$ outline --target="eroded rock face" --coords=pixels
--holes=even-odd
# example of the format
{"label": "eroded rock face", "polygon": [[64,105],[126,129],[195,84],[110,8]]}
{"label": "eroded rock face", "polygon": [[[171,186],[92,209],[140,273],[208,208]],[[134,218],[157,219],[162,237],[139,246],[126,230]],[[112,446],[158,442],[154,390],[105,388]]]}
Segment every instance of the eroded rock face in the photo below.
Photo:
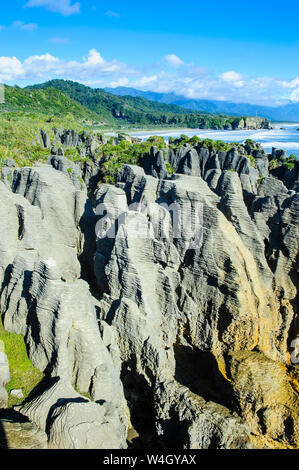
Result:
{"label": "eroded rock face", "polygon": [[61,379],[55,379],[54,383],[41,395],[24,406],[18,407],[19,412],[30,419],[38,428],[48,433],[48,447],[54,449],[99,449],[126,448],[126,439],[127,429],[123,417],[119,414],[118,410],[120,403],[116,402],[106,401],[102,399],[97,402],[92,402],[87,398],[82,396],[74,390],[69,381]]}
{"label": "eroded rock face", "polygon": [[44,432],[35,425],[29,422],[21,423],[12,422],[5,420],[0,420],[0,449],[16,449],[29,450],[47,449],[47,436],[45,432]]}
{"label": "eroded rock face", "polygon": [[[127,365],[125,377],[131,387],[142,387],[152,400],[148,414],[153,413],[157,422],[161,421],[167,403],[173,403],[173,393],[180,397],[180,385],[187,385],[197,395],[212,399],[226,405],[225,429],[228,425],[229,409],[234,410],[235,391],[229,376],[229,355],[242,351],[255,351],[261,363],[264,356],[275,364],[290,364],[289,346],[290,334],[294,334],[296,319],[296,283],[294,279],[298,249],[296,236],[298,228],[296,202],[297,194],[291,194],[278,182],[282,190],[271,200],[272,189],[265,198],[267,178],[262,183],[249,209],[243,198],[242,185],[238,172],[222,171],[216,184],[211,188],[198,176],[174,175],[153,185],[152,180],[134,167],[125,166],[118,179],[120,189],[107,186],[101,189],[101,203],[113,204],[123,212],[116,227],[105,221],[115,232],[115,238],[98,239],[95,263],[99,287],[105,292],[100,303],[102,319],[112,324],[117,332],[122,362]],[[203,225],[201,245],[196,249],[188,249],[188,231],[186,226],[181,237],[175,239],[174,232],[166,239],[156,239],[153,224],[155,211],[159,211],[157,201],[195,210],[196,204],[203,206]],[[216,441],[218,447],[252,445],[250,434],[267,435],[267,439],[258,441],[266,446],[295,445],[280,429],[273,437],[267,427],[240,429],[240,433],[230,443],[209,429],[210,441],[185,437],[191,433],[191,422],[204,419],[206,404],[201,414],[196,407],[192,419],[187,420],[185,436],[181,441],[193,446],[212,446]],[[267,210],[261,212],[259,204],[272,201],[273,216],[288,220],[274,227],[266,232],[260,220],[267,216]],[[161,406],[160,383],[171,379],[176,379],[170,387],[163,387],[164,406]],[[222,383],[223,397],[210,390],[219,380],[230,384]],[[161,422],[163,439],[170,440],[171,426],[162,427],[167,415]],[[151,238],[136,237],[136,225],[142,234],[150,227]],[[181,412],[178,408],[171,411],[174,421],[182,422]],[[130,209],[125,203],[125,194],[128,203],[141,202],[143,207]],[[199,368],[214,360],[213,369],[202,373]],[[283,254],[283,239],[289,246],[287,258]],[[287,369],[281,369],[286,384],[289,380]],[[269,249],[273,244],[282,246],[273,254]],[[295,412],[296,418],[290,414],[288,419],[293,421],[299,418]],[[136,399],[135,407],[138,411],[141,406]],[[193,364],[186,366],[189,357]],[[298,401],[298,393],[294,390],[294,396]],[[202,382],[195,374],[202,375]],[[269,385],[273,379],[267,377]]]}
{"label": "eroded rock face", "polygon": [[[13,193],[1,183],[3,217],[1,251],[2,280],[1,311],[5,328],[10,331],[24,335],[30,360],[39,370],[44,371],[48,378],[60,377],[64,386],[60,388],[58,399],[68,397],[67,387],[75,387],[82,393],[90,393],[93,400],[111,403],[120,423],[119,428],[122,432],[121,439],[114,436],[113,447],[117,441],[123,447],[127,430],[130,423],[127,407],[120,378],[120,363],[117,346],[113,344],[113,330],[109,325],[99,327],[96,314],[96,300],[91,297],[88,284],[79,278],[81,267],[77,257],[83,252],[84,236],[80,229],[80,223],[84,215],[86,200],[86,192],[77,190],[67,176],[46,166],[16,171],[12,185]],[[44,412],[38,411],[39,418],[34,420],[42,429],[41,420]],[[59,206],[61,211],[60,216],[54,217]],[[110,447],[107,437],[104,444]]]}
{"label": "eroded rock face", "polygon": [[208,449],[212,448],[225,449],[248,449],[253,448],[250,438],[250,432],[247,424],[241,422],[240,418],[232,413],[225,407],[213,402],[207,402],[198,395],[193,393],[187,388],[175,382],[159,383],[155,396],[155,410],[157,414],[157,432],[160,438],[167,445],[171,441],[173,446],[178,446],[188,449]]}
{"label": "eroded rock face", "polygon": [[2,182],[0,186],[2,198],[1,211],[3,211],[2,228],[7,230],[7,242],[3,239],[3,255],[11,258],[3,263],[5,267],[10,264],[20,248],[30,251],[43,258],[54,257],[66,277],[76,278],[80,276],[80,265],[77,258],[82,249],[84,241],[79,226],[85,210],[86,198],[86,190],[77,190],[71,182],[61,173],[56,171],[49,166],[45,165],[32,168],[25,168],[14,171],[13,179],[11,183],[12,193],[4,187]]}
{"label": "eroded rock face", "polygon": [[126,435],[120,422],[115,408],[91,402],[87,403],[77,403],[71,402],[56,408],[51,417],[49,437],[49,448],[60,449],[122,449],[126,448]]}
{"label": "eroded rock face", "polygon": [[299,423],[298,419],[299,413],[298,395],[292,386],[291,377],[286,374],[286,368],[280,363],[272,361],[267,357],[259,353],[246,351],[231,354],[228,359],[233,388],[243,418],[248,424],[254,437],[253,440],[257,446],[265,444],[271,447],[279,444],[283,447],[288,447],[292,448],[297,446],[299,438]]}
{"label": "eroded rock face", "polygon": [[[11,170],[12,179],[0,184],[0,216],[2,221],[0,243],[1,313],[6,330],[23,334],[31,362],[46,374],[49,386],[34,399],[19,408],[19,412],[46,434],[49,448],[126,448],[128,435],[137,436],[130,445],[149,448],[230,448],[295,448],[298,444],[298,377],[292,357],[292,342],[298,333],[298,239],[299,197],[290,182],[269,173],[265,154],[248,143],[258,162],[253,169],[249,159],[234,149],[228,152],[185,146],[166,155],[154,148],[143,167],[124,165],[115,185],[103,184],[94,195],[95,208],[88,199],[86,187],[80,180],[76,165],[69,166],[63,155],[51,157],[49,165]],[[76,135],[66,134],[65,139],[77,139]],[[175,173],[170,174],[167,162]]]}

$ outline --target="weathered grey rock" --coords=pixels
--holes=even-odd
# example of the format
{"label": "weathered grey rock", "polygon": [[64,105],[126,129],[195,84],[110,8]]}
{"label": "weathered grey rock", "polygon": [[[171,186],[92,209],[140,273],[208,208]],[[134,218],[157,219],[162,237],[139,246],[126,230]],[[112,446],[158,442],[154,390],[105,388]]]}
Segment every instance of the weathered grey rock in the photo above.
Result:
{"label": "weathered grey rock", "polygon": [[55,408],[63,403],[74,402],[78,403],[85,402],[89,402],[88,398],[83,397],[73,389],[69,382],[61,379],[55,379],[53,384],[39,396],[28,403],[24,405],[15,407],[21,414],[25,416],[40,429],[45,432],[48,431],[47,427],[49,419]]}
{"label": "weathered grey rock", "polygon": [[71,180],[75,187],[79,190],[84,189],[84,185],[85,186],[81,177],[81,170],[79,166],[66,158],[62,155],[59,155],[59,149],[57,155],[49,157],[49,162],[53,167],[55,169],[61,172]]}
{"label": "weathered grey rock", "polygon": [[92,402],[75,391],[68,381],[59,379],[41,395],[25,406],[17,407],[20,413],[26,416],[42,430],[47,432],[48,436],[48,448],[65,449],[99,449],[126,448],[126,439],[127,429],[119,415],[117,407],[110,402],[102,400],[98,403]]}
{"label": "weathered grey rock", "polygon": [[[179,384],[174,381],[159,383],[155,397],[155,407],[157,414],[157,431],[161,440],[167,445],[171,440],[172,446],[180,445],[185,449],[248,449],[253,447],[250,441],[250,432],[248,426],[242,423],[240,419],[223,406],[212,402],[205,402],[205,400],[193,393],[186,387]],[[181,423],[185,423],[184,427]]]}
{"label": "weathered grey rock", "polygon": [[288,192],[288,190],[283,184],[281,181],[275,178],[271,177],[267,177],[262,179],[262,181],[258,188],[257,196],[260,197],[269,197],[271,196],[276,197],[282,194],[286,196]]}
{"label": "weathered grey rock", "polygon": [[[124,409],[120,413],[126,412],[122,388],[119,378],[119,372],[114,363],[99,334],[95,308],[87,284],[83,280],[67,283],[61,280],[61,274],[54,260],[41,261],[35,265],[32,271],[23,258],[19,257],[15,261],[8,285],[5,289],[2,298],[2,310],[4,314],[4,325],[10,331],[23,334],[26,338],[29,356],[32,362],[39,370],[47,371],[48,376],[54,377],[59,376],[64,380],[74,384],[82,393],[87,393],[92,387],[93,399],[98,400],[105,399],[113,402]],[[22,302],[17,301],[22,296]]]}
{"label": "weathered grey rock", "polygon": [[185,155],[182,155],[179,157],[176,169],[176,173],[181,173],[186,175],[195,176],[200,176],[199,156],[198,155],[195,149],[191,148]]}
{"label": "weathered grey rock", "polygon": [[139,167],[132,165],[124,165],[122,170],[118,176],[117,183],[116,183],[118,187],[122,187],[126,194],[128,205],[135,204],[136,206],[139,204],[145,206],[156,201],[157,194],[159,182],[155,177],[149,175],[145,175],[144,171]]}
{"label": "weathered grey rock", "polygon": [[264,240],[265,246],[265,254],[269,267],[273,273],[274,279],[273,288],[279,298],[280,308],[277,312],[272,314],[276,321],[277,329],[281,331],[279,335],[280,343],[279,349],[287,349],[288,337],[291,326],[294,323],[294,331],[293,335],[296,335],[298,325],[296,305],[297,288],[295,279],[298,271],[297,259],[298,253],[298,227],[299,221],[298,216],[299,200],[298,193],[290,193],[279,180],[273,181],[273,178],[265,178],[260,185],[258,189],[258,194],[253,203],[252,210],[254,221]]}
{"label": "weathered grey rock", "polygon": [[248,213],[247,208],[243,200],[243,197],[241,183],[237,172],[223,171],[219,179],[215,192],[222,198],[218,207],[219,207],[227,218],[234,226],[245,245],[252,253],[255,259],[256,266],[260,272],[261,280],[270,287],[272,282],[272,274],[270,269],[264,256],[264,244],[261,236]]}
{"label": "weathered grey rock", "polygon": [[[27,200],[19,194],[13,194],[0,182],[0,190],[2,202],[0,210],[1,212],[2,228],[6,238],[2,238],[1,248],[2,256],[0,260],[1,267],[0,274],[0,280],[2,281],[7,266],[12,263],[17,253],[25,249],[28,258],[49,257],[56,259],[62,271],[62,275],[66,278],[78,277],[80,273],[80,265],[76,255],[81,252],[84,240],[78,229],[79,222],[84,212],[84,203],[86,196],[83,192],[76,192],[72,184],[61,174],[62,180],[60,180],[59,173],[47,168],[39,168],[37,169],[25,169],[20,173],[15,173],[16,190],[25,195]],[[56,215],[57,199],[60,190],[61,199],[60,206],[61,210],[60,215]],[[40,181],[39,177],[44,169],[44,184]],[[49,170],[54,172],[49,179],[46,184],[47,176]],[[30,192],[26,187],[27,182],[30,187]]]}
{"label": "weathered grey rock", "polygon": [[279,165],[270,171],[271,175],[278,179],[282,181],[287,188],[290,189],[294,190],[298,192],[299,172],[299,161],[297,160],[293,161],[293,168],[290,168],[286,165],[282,165],[283,161],[286,158],[281,158],[281,161]]}
{"label": "weathered grey rock", "polygon": [[49,448],[56,449],[124,449],[127,447],[126,442],[126,435],[115,410],[105,404],[99,404],[91,402],[85,403],[69,402],[56,407],[51,415],[49,427]]}
{"label": "weathered grey rock", "polygon": [[6,159],[4,163],[4,167],[15,168],[16,166],[16,164],[14,160],[10,159]]}
{"label": "weathered grey rock", "polygon": [[42,130],[40,131],[41,135],[42,143],[44,147],[45,148],[49,148],[50,146],[50,138],[48,133]]}
{"label": "weathered grey rock", "polygon": [[68,147],[76,147],[79,145],[80,139],[78,133],[73,130],[67,129],[62,132],[58,134],[60,139],[61,143]]}
{"label": "weathered grey rock", "polygon": [[[260,147],[248,141],[244,146],[221,152],[205,147],[199,142],[196,148],[186,145],[165,155],[153,149],[150,169],[125,164],[117,176],[116,186],[102,184],[93,196],[94,213],[85,188],[80,189],[67,170],[69,162],[62,156],[52,156],[51,164],[22,169],[12,168],[12,179],[0,184],[0,216],[1,220],[0,255],[1,313],[6,330],[23,334],[31,362],[46,374],[51,386],[36,398],[18,409],[42,430],[47,432],[49,447],[65,449],[96,448],[125,448],[129,429],[135,436],[137,446],[168,448],[172,445],[185,448],[296,448],[298,440],[298,397],[296,371],[292,364],[291,343],[298,333],[298,311],[297,307],[299,196],[295,189],[296,177],[282,172],[268,176],[267,157]],[[87,152],[96,152],[97,140],[93,141],[87,133],[76,135],[66,131],[63,138]],[[86,168],[87,180],[99,177],[100,163],[94,159],[90,168]],[[169,163],[175,174],[164,174],[165,161]],[[82,168],[74,164],[72,174],[80,174]],[[87,282],[79,278],[81,273],[91,284],[93,296]]]}
{"label": "weathered grey rock", "polygon": [[175,169],[176,161],[176,157],[175,152],[171,149],[169,149],[165,156],[166,160],[169,164],[170,165],[171,169]]}
{"label": "weathered grey rock", "polygon": [[260,117],[245,117],[247,118],[242,118],[239,122],[236,128],[239,129],[271,129],[271,124],[267,119]]}
{"label": "weathered grey rock", "polygon": [[212,169],[207,171],[205,176],[205,180],[210,188],[213,190],[217,187],[218,180],[222,173],[220,169]]}
{"label": "weathered grey rock", "polygon": [[13,422],[6,420],[0,420],[0,449],[23,450],[29,450],[47,449],[47,437],[46,433],[41,430],[35,425],[31,423],[27,422],[23,423]]}
{"label": "weathered grey rock", "polygon": [[[83,394],[90,390],[94,400],[104,400],[111,404],[119,417],[124,435],[130,422],[120,379],[120,363],[117,345],[104,344],[101,337],[96,316],[95,303],[90,294],[88,286],[83,280],[74,281],[81,271],[77,256],[81,252],[80,241],[82,234],[79,228],[79,222],[84,210],[86,193],[77,190],[68,178],[61,173],[46,166],[33,169],[24,169],[17,173],[12,189],[22,194],[13,194],[1,183],[0,188],[5,204],[0,206],[3,211],[2,226],[7,236],[0,247],[2,252],[1,261],[2,266],[1,279],[4,283],[1,299],[1,311],[6,329],[13,332],[21,333],[25,336],[30,359],[36,367],[53,377],[58,375],[69,384],[73,383]],[[59,206],[61,218],[55,215]],[[78,266],[77,273],[72,270]],[[112,350],[113,354],[108,351],[108,347]]]}
{"label": "weathered grey rock", "polygon": [[256,161],[256,167],[262,177],[265,177],[269,175],[269,161],[267,156],[260,153],[258,153],[255,155]]}
{"label": "weathered grey rock", "polygon": [[22,399],[20,400],[24,399],[24,395],[22,389],[14,389],[10,391],[10,396],[13,397],[17,398],[18,399]]}
{"label": "weathered grey rock", "polygon": [[[144,228],[144,234],[151,219],[149,210],[145,213],[126,209],[122,193],[122,209],[126,215],[113,240],[98,239],[95,261],[99,275],[98,282],[105,293],[100,303],[101,317],[113,325],[117,333],[122,362],[131,368],[134,360],[134,370],[130,374],[130,383],[138,383],[138,377],[143,377],[144,383],[151,387],[156,383],[156,378],[174,377],[174,370],[178,370],[178,358],[173,353],[171,344],[187,341],[187,345],[200,353],[206,351],[216,360],[219,376],[226,377],[226,355],[230,352],[242,350],[249,351],[257,347],[272,360],[288,362],[287,332],[295,315],[289,305],[281,314],[279,300],[273,296],[273,272],[265,255],[264,234],[252,219],[244,202],[241,181],[237,172],[225,171],[217,174],[217,185],[213,184],[214,193],[201,178],[176,174],[169,180],[160,181],[155,190],[147,194],[147,206],[156,202],[177,203],[184,211],[188,207],[194,211],[197,204],[202,204],[204,227],[201,244],[194,250],[187,250],[188,229],[186,225],[180,238],[175,239],[172,233],[166,242],[155,238],[155,232],[150,230],[151,238],[138,239],[135,232],[136,224]],[[238,426],[228,411],[219,411],[218,424],[214,427],[207,424],[210,411],[197,418],[195,412],[188,415],[187,423],[198,422],[196,430],[184,437],[187,446],[208,447],[214,445],[229,448],[256,445],[249,443],[249,430]],[[142,200],[142,191],[135,181],[145,177],[137,170],[125,167],[119,180],[126,190],[128,201]],[[283,206],[287,195],[289,200],[286,211],[286,217],[293,218],[296,212],[294,194],[290,195],[283,191],[281,202]],[[164,426],[159,416],[173,400],[164,389],[165,403],[157,410],[156,421]],[[194,379],[182,377],[201,395],[201,389]],[[292,283],[285,290],[287,299],[293,298]],[[183,418],[178,410],[172,422],[181,422]],[[103,188],[104,195],[115,194],[113,189]],[[241,429],[232,437],[231,430],[226,434],[225,429]],[[256,201],[250,211],[255,214],[257,209]],[[262,195],[266,188],[266,182],[259,189]],[[183,331],[175,340],[172,333]],[[131,403],[135,403],[134,394],[130,394]],[[190,378],[196,372],[191,366]],[[136,410],[142,407],[138,404],[132,405]],[[263,200],[263,196],[257,196],[255,201]],[[162,398],[157,387],[158,401]],[[233,152],[229,158],[238,158]],[[294,256],[290,264],[294,266]],[[164,268],[161,272],[159,262]],[[167,414],[165,423],[170,419]],[[222,398],[214,396],[216,401]]]}
{"label": "weathered grey rock", "polygon": [[156,147],[152,147],[150,151],[150,156],[149,154],[148,158],[144,159],[143,166],[144,169],[147,174],[152,176],[156,178],[163,179],[168,177],[168,172],[166,166],[166,161],[165,159],[162,151],[157,149]]}

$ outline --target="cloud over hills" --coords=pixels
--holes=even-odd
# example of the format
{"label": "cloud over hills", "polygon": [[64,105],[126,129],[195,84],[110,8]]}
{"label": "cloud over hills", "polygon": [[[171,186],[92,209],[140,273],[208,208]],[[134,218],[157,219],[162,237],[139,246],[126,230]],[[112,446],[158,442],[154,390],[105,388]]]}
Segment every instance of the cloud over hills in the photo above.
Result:
{"label": "cloud over hills", "polygon": [[[55,78],[62,78],[78,81],[87,85],[97,87],[111,87],[124,86],[164,93],[170,92],[182,95],[191,99],[212,99],[268,105],[279,105],[290,101],[299,102],[299,77],[295,77],[288,81],[273,77],[252,77],[246,76],[234,70],[226,70],[219,74],[205,68],[186,63],[183,59],[172,53],[165,56],[155,63],[144,67],[136,67],[117,60],[106,60],[97,49],[93,48],[89,51],[88,55],[80,60],[66,60],[48,53],[37,55],[32,55],[23,60],[15,56],[10,57],[0,56],[0,81],[25,85]],[[56,37],[49,40],[51,42],[64,43],[68,40]],[[26,29],[20,21],[15,27]]]}

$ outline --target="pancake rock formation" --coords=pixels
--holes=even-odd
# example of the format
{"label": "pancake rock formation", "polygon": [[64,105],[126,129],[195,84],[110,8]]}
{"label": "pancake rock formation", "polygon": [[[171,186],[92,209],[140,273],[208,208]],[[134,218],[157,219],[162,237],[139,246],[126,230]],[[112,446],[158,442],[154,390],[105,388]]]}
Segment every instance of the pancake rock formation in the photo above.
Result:
{"label": "pancake rock formation", "polygon": [[[128,448],[235,449],[299,448],[299,401],[298,360],[294,351],[298,334],[298,226],[299,218],[298,163],[288,171],[268,168],[272,158],[256,147],[247,150],[247,156],[235,148],[226,152],[186,144],[176,149],[160,150],[153,147],[141,166],[123,165],[114,185],[105,183],[91,188],[89,176],[79,164],[68,164],[64,156],[57,153],[49,157],[49,164],[26,168],[7,167],[2,173],[0,213],[1,221],[0,253],[1,317],[6,330],[23,335],[31,363],[46,375],[36,394],[16,409],[28,421],[27,425],[14,423],[40,439],[41,446],[53,449],[124,449]],[[8,405],[3,384],[9,380],[7,357],[0,351],[6,366],[0,367],[0,407]],[[77,140],[75,133],[56,133],[60,143]],[[250,165],[249,152],[255,152],[255,166]],[[45,146],[51,145],[43,135]],[[95,143],[88,140],[89,149]]]}

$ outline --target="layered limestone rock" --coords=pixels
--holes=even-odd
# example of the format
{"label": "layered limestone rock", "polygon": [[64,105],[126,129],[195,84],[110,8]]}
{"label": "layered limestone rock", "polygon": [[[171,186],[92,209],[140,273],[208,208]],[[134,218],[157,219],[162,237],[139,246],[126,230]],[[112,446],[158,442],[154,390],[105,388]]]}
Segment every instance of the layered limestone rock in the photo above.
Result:
{"label": "layered limestone rock", "polygon": [[[0,188],[0,216],[2,221],[0,243],[1,314],[6,329],[24,335],[29,356],[34,365],[45,373],[47,385],[35,398],[17,410],[46,435],[49,448],[127,448],[127,438],[131,446],[150,448],[255,448],[297,448],[299,435],[298,380],[292,347],[298,332],[298,249],[299,197],[294,188],[295,181],[269,173],[267,158],[260,148],[247,142],[244,155],[234,148],[227,152],[201,146],[185,145],[165,153],[153,147],[142,166],[125,165],[117,176],[116,185],[104,184],[92,195],[93,207],[75,164],[70,165],[62,155],[51,156],[49,165],[20,169],[10,168],[11,179],[5,173]],[[67,133],[64,138],[77,141],[77,135]],[[253,168],[249,157],[253,152],[256,162]]]}
{"label": "layered limestone rock", "polygon": [[171,442],[173,447],[178,446],[188,449],[208,449],[212,448],[225,449],[250,449],[254,447],[252,443],[249,428],[237,415],[231,412],[225,407],[211,401],[207,402],[197,394],[191,392],[188,388],[173,381],[158,384],[155,396],[155,410],[157,414],[157,421],[156,426],[159,437],[166,446]]}
{"label": "layered limestone rock", "polygon": [[[120,417],[118,411],[118,402],[113,403],[102,399],[97,402],[93,402],[77,393],[70,384],[69,382],[62,379],[57,379],[43,394],[24,406],[18,407],[19,412],[30,419],[38,428],[46,432],[48,436],[48,447],[54,449],[101,449],[126,448],[126,439],[127,429]],[[109,393],[112,395],[113,391]]]}
{"label": "layered limestone rock", "polygon": [[81,253],[84,240],[80,227],[81,220],[84,216],[86,200],[87,199],[86,190],[77,190],[71,182],[61,173],[56,171],[48,165],[15,170],[11,184],[12,192],[6,189],[2,182],[0,186],[1,196],[2,229],[7,231],[7,242],[3,239],[1,250],[4,254],[5,259],[3,266],[7,266],[12,263],[14,256],[22,249],[35,254],[43,258],[53,257],[61,268],[65,277],[76,278],[80,276],[80,266],[77,256]]}
{"label": "layered limestone rock", "polygon": [[[237,172],[240,177],[243,190],[255,194],[259,177],[268,176],[268,159],[266,154],[260,149],[248,149],[248,155],[242,155],[236,148],[232,147],[228,152],[224,151],[216,151],[215,149],[200,145],[193,147],[189,144],[184,144],[175,153],[171,148],[163,157],[162,152],[154,147],[152,148],[150,158],[143,161],[143,167],[146,173],[155,177],[162,179],[167,177],[165,161],[169,164],[172,173],[177,173],[192,176],[200,176],[207,181],[210,177],[212,170],[228,170]],[[251,164],[250,157],[254,153],[255,165]]]}
{"label": "layered limestone rock", "polygon": [[[144,393],[150,394],[153,402],[161,402],[159,383],[177,377],[179,363],[181,370],[188,355],[185,350],[190,350],[193,362],[215,361],[212,372],[204,374],[205,385],[197,377],[197,366],[188,366],[188,373],[181,373],[181,385],[188,385],[195,394],[213,398],[227,405],[226,417],[235,393],[229,377],[228,356],[239,351],[254,351],[272,361],[289,364],[289,334],[294,334],[296,285],[292,277],[296,266],[297,242],[296,237],[298,226],[295,205],[297,195],[285,191],[283,201],[288,222],[278,227],[288,227],[285,236],[291,252],[284,264],[276,271],[284,256],[277,252],[277,266],[274,272],[265,244],[269,234],[261,230],[254,218],[262,215],[256,208],[267,181],[262,184],[249,211],[243,198],[242,184],[237,172],[222,171],[212,190],[199,176],[174,175],[169,179],[154,182],[137,168],[126,165],[118,178],[119,189],[107,185],[101,189],[100,202],[114,208],[111,218],[104,215],[101,236],[98,241],[95,265],[99,288],[104,293],[101,303],[101,317],[117,329],[122,363],[127,364],[126,380],[138,389],[143,381]],[[178,204],[182,213],[188,207],[193,215],[201,204],[203,212],[203,225],[192,241],[201,241],[195,249],[190,249],[190,235],[186,226],[178,239],[172,231],[166,239],[156,237],[153,223],[161,207],[157,203]],[[252,441],[248,434],[269,434],[266,428],[252,429],[249,425],[250,431],[242,429],[236,440],[246,446]],[[221,378],[226,397],[221,399],[211,388]],[[269,435],[262,445],[279,446],[279,439]],[[156,422],[160,421],[161,408],[152,406],[148,413],[154,413]],[[220,447],[234,445],[221,442],[212,432],[211,442],[215,439]],[[164,390],[165,403],[172,400],[167,386]],[[276,202],[274,211],[283,217],[284,211]],[[180,384],[174,381],[172,386],[179,397]],[[285,438],[284,445],[294,446],[294,441]],[[273,230],[276,243],[282,235]],[[287,384],[289,372],[285,369],[283,373]],[[137,401],[131,408],[138,410],[141,406]],[[135,207],[126,207],[125,194],[128,204],[135,203]],[[177,408],[176,412],[178,423],[182,420]],[[187,434],[192,421],[186,423]],[[199,446],[200,438],[191,445]],[[156,386],[154,394],[149,391]],[[114,224],[115,215],[119,221]]]}
{"label": "layered limestone rock", "polygon": [[3,449],[19,450],[17,449],[28,450],[48,449],[47,440],[47,436],[45,432],[44,432],[32,423],[28,422],[21,423],[8,421],[9,420],[0,420],[0,449],[5,450]]}
{"label": "layered limestone rock", "polygon": [[271,360],[263,354],[250,351],[239,351],[230,355],[228,359],[233,389],[242,417],[249,425],[252,435],[252,440],[257,447],[297,448],[299,440],[299,420],[298,383],[291,380],[291,376],[287,372],[286,367],[282,364]]}
{"label": "layered limestone rock", "polygon": [[[49,378],[60,377],[64,384],[74,385],[81,393],[89,393],[93,400],[111,404],[119,423],[120,437],[113,437],[112,446],[124,446],[125,438],[130,421],[120,379],[120,363],[117,345],[113,343],[113,334],[112,327],[98,324],[96,312],[96,300],[91,297],[88,284],[79,278],[81,267],[78,258],[82,253],[85,241],[84,236],[80,229],[80,224],[84,218],[87,191],[77,190],[67,176],[47,166],[28,169],[16,170],[12,184],[13,193],[1,182],[0,187],[2,202],[1,207],[2,215],[1,259],[2,275],[1,311],[5,328],[9,331],[24,335],[29,357],[33,364]],[[107,428],[112,413],[103,413],[103,429]],[[61,388],[58,399],[68,397],[67,389]],[[107,435],[104,444],[109,447]],[[59,441],[57,430],[55,440]]]}

